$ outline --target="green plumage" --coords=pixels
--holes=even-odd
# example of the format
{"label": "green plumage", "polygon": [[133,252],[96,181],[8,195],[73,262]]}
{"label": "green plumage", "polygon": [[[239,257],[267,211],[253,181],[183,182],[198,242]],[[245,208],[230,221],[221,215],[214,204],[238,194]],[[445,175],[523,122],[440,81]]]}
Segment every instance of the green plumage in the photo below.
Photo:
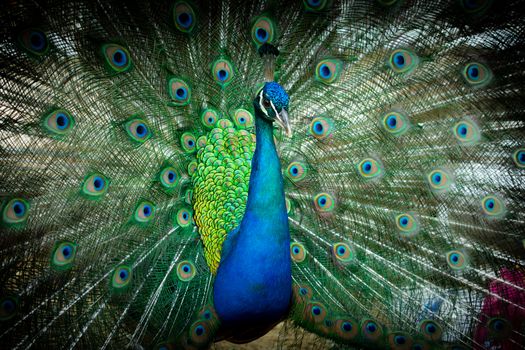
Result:
{"label": "green plumage", "polygon": [[250,174],[252,156],[255,148],[254,135],[245,130],[236,130],[234,123],[226,119],[220,119],[209,133],[197,156],[198,165],[196,171],[192,176],[192,180],[194,188],[193,205],[195,209],[195,221],[205,249],[205,256],[212,272],[215,273],[220,261],[222,246],[227,233],[239,225],[244,214],[248,193],[248,185]]}
{"label": "green plumage", "polygon": [[0,6],[0,249],[0,343],[7,348],[78,348],[169,347],[205,348],[222,336],[212,297],[214,276],[225,235],[242,220],[253,152],[254,99],[265,79],[265,64],[256,50],[266,41],[279,47],[275,77],[290,97],[291,138],[276,128],[275,141],[282,166],[291,237],[293,299],[281,346],[300,347],[300,337],[293,336],[299,326],[320,336],[318,346],[341,348],[485,348],[518,349],[524,345],[525,144],[523,62],[525,23],[520,1],[330,1],[256,2],[230,1],[74,2],[44,1],[4,1]]}

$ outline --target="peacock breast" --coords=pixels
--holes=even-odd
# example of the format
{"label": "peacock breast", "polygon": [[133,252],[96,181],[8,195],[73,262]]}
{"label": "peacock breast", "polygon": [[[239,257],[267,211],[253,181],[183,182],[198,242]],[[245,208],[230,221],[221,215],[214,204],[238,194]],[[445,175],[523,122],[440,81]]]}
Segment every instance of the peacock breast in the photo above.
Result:
{"label": "peacock breast", "polygon": [[275,323],[287,314],[291,296],[291,264],[289,252],[289,236],[286,212],[273,215],[263,216],[247,211],[238,230],[234,234],[228,235],[225,244],[227,251],[219,267],[214,285],[214,304],[221,321],[227,324],[244,324],[257,323],[258,325]]}

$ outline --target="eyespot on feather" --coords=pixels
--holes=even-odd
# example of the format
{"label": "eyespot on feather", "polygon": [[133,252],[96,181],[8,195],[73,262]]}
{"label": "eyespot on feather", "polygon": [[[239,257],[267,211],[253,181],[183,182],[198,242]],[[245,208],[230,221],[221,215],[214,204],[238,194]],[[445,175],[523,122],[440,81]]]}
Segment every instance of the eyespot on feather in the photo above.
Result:
{"label": "eyespot on feather", "polygon": [[470,62],[464,66],[462,73],[463,77],[468,84],[473,87],[481,87],[485,86],[489,83],[492,78],[492,73],[486,65],[480,63],[474,62]]}
{"label": "eyespot on feather", "polygon": [[25,200],[21,198],[14,198],[6,202],[3,207],[2,214],[2,221],[9,226],[14,225],[18,225],[23,223],[27,220],[29,213],[29,203]]}
{"label": "eyespot on feather", "polygon": [[115,73],[122,73],[129,70],[131,67],[131,59],[129,51],[124,47],[118,44],[109,43],[102,46],[101,50],[106,63],[106,67],[110,70]]}
{"label": "eyespot on feather", "polygon": [[353,319],[349,318],[344,318],[335,320],[335,332],[337,336],[341,339],[346,340],[351,340],[357,337],[359,331],[359,327],[357,323]]}
{"label": "eyespot on feather", "polygon": [[486,328],[487,328],[489,332],[491,337],[496,339],[500,339],[508,337],[511,333],[513,328],[511,322],[501,317],[493,317],[488,320],[486,324]]}
{"label": "eyespot on feather", "polygon": [[193,323],[190,327],[189,332],[189,336],[192,344],[196,345],[200,348],[206,345],[212,340],[211,336],[212,336],[209,322],[202,320]]}
{"label": "eyespot on feather", "polygon": [[305,164],[301,162],[296,161],[292,161],[288,166],[285,172],[286,177],[293,182],[299,182],[304,179],[307,175],[308,172]]}
{"label": "eyespot on feather", "polygon": [[70,133],[74,126],[75,122],[73,117],[66,110],[62,109],[57,109],[46,115],[43,120],[43,125],[46,130],[51,133],[57,135],[61,136],[66,135]]}
{"label": "eyespot on feather", "polygon": [[414,340],[413,338],[413,346],[412,344],[411,350],[431,350],[432,348],[429,342],[423,340],[419,338],[415,338]]}
{"label": "eyespot on feather", "polygon": [[417,217],[415,213],[406,212],[396,215],[395,220],[397,228],[401,237],[408,238],[415,236],[420,230],[420,225]]}
{"label": "eyespot on feather", "polygon": [[467,260],[464,254],[464,253],[459,250],[453,250],[446,253],[446,259],[449,266],[451,268],[454,270],[461,270],[467,267]]}
{"label": "eyespot on feather", "polygon": [[481,139],[481,135],[480,130],[477,124],[473,121],[465,118],[454,125],[453,129],[453,133],[455,137],[461,144],[470,145],[475,144]]}
{"label": "eyespot on feather", "polygon": [[141,201],[137,206],[134,212],[134,216],[133,217],[135,221],[135,222],[144,224],[150,222],[154,219],[155,215],[156,209],[155,205],[152,202],[148,201]]}
{"label": "eyespot on feather", "polygon": [[427,182],[430,188],[434,192],[440,193],[447,192],[453,184],[453,177],[450,172],[443,168],[438,168],[431,171],[427,174]]}
{"label": "eyespot on feather", "polygon": [[388,64],[393,71],[398,74],[403,73],[408,73],[412,71],[416,68],[419,63],[419,59],[417,55],[409,50],[403,49],[395,49],[391,54],[388,61]]}
{"label": "eyespot on feather", "polygon": [[196,172],[197,168],[197,163],[196,161],[192,161],[188,164],[187,169],[188,175],[191,177]]}
{"label": "eyespot on feather", "polygon": [[440,340],[443,332],[441,326],[433,320],[425,320],[421,321],[419,326],[420,332],[426,340],[434,342]]}
{"label": "eyespot on feather", "polygon": [[341,61],[336,59],[324,59],[319,62],[316,66],[315,71],[315,78],[316,80],[325,84],[331,84],[335,82],[339,79],[341,72],[343,66]]}
{"label": "eyespot on feather", "polygon": [[201,116],[201,121],[204,126],[209,129],[213,129],[215,125],[218,120],[218,113],[215,109],[209,108],[202,111]]}
{"label": "eyespot on feather", "polygon": [[413,342],[411,337],[407,334],[400,332],[394,332],[388,334],[388,341],[391,348],[391,349],[400,350],[410,350]]}
{"label": "eyespot on feather", "polygon": [[383,331],[382,326],[379,325],[375,320],[369,319],[365,319],[361,322],[360,331],[362,337],[369,341],[375,342],[379,341],[382,337],[383,335]]}
{"label": "eyespot on feather", "polygon": [[19,307],[19,302],[17,297],[8,295],[7,296],[1,297],[0,300],[0,321],[6,321],[12,318],[17,315]]}
{"label": "eyespot on feather", "polygon": [[35,28],[29,28],[20,32],[18,36],[18,42],[23,49],[30,54],[35,56],[40,57],[46,54],[49,50],[49,41],[46,34],[42,30]]}
{"label": "eyespot on feather", "polygon": [[89,199],[96,199],[101,197],[107,193],[109,186],[109,181],[103,174],[99,173],[91,173],[86,176],[83,183],[82,189],[82,193]]}
{"label": "eyespot on feather", "polygon": [[302,244],[297,242],[292,242],[290,245],[290,254],[293,261],[299,263],[304,261],[306,257],[307,252]]}
{"label": "eyespot on feather", "polygon": [[410,126],[408,119],[403,113],[392,111],[387,113],[382,117],[382,121],[381,125],[387,132],[395,136],[400,136],[406,133]]}
{"label": "eyespot on feather", "polygon": [[370,180],[379,179],[383,174],[383,168],[382,164],[378,159],[370,158],[365,158],[358,163],[357,168],[359,174],[362,178],[366,180]]}
{"label": "eyespot on feather", "polygon": [[184,282],[188,282],[192,280],[195,276],[196,274],[196,270],[194,264],[188,260],[184,260],[184,261],[179,262],[176,269],[177,277],[180,281]]}
{"label": "eyespot on feather", "polygon": [[218,126],[223,129],[225,129],[233,127],[233,123],[230,120],[223,118],[218,121]]}
{"label": "eyespot on feather", "polygon": [[304,4],[306,10],[312,12],[320,12],[324,10],[327,6],[328,4],[328,0],[303,0],[303,4]]}
{"label": "eyespot on feather", "polygon": [[233,64],[229,60],[223,59],[218,59],[213,63],[212,68],[212,75],[214,80],[220,85],[224,87],[228,85],[233,79],[235,75]]}
{"label": "eyespot on feather", "polygon": [[176,350],[175,345],[174,343],[166,342],[162,342],[155,345],[154,349],[157,350]]}
{"label": "eyespot on feather", "polygon": [[312,290],[309,286],[305,285],[299,285],[295,284],[293,287],[293,292],[296,303],[300,303],[298,304],[304,303],[312,299],[313,294]]}
{"label": "eyespot on feather", "polygon": [[315,195],[313,200],[314,202],[314,206],[317,211],[321,213],[327,213],[333,211],[335,208],[335,200],[331,194],[324,192],[322,192]]}
{"label": "eyespot on feather", "polygon": [[148,124],[145,120],[137,118],[133,118],[125,123],[125,129],[130,139],[139,143],[143,143],[151,137],[151,130]]}
{"label": "eyespot on feather", "polygon": [[195,13],[192,7],[188,2],[184,1],[179,1],[174,4],[173,11],[173,18],[175,26],[178,30],[184,33],[188,33],[192,32],[195,27],[196,22],[196,18]]}
{"label": "eyespot on feather", "polygon": [[132,277],[132,271],[130,267],[126,265],[119,265],[114,271],[111,280],[111,286],[114,291],[122,291],[126,289],[131,285]]}
{"label": "eyespot on feather", "polygon": [[197,150],[203,149],[207,144],[207,139],[206,135],[203,135],[199,137],[196,142],[197,148]]}
{"label": "eyespot on feather", "polygon": [[250,128],[254,126],[254,119],[252,115],[248,110],[244,109],[237,109],[234,113],[234,122],[237,128],[240,129],[246,129]]}
{"label": "eyespot on feather", "polygon": [[175,188],[178,184],[179,182],[180,176],[177,170],[172,166],[166,166],[160,171],[159,175],[159,179],[162,186],[167,189],[171,189]]}
{"label": "eyespot on feather", "polygon": [[184,80],[174,77],[168,78],[168,88],[169,96],[172,100],[172,104],[176,106],[183,106],[188,105],[191,99],[191,90],[188,84]]}
{"label": "eyespot on feather", "polygon": [[75,243],[68,241],[58,241],[55,245],[51,255],[51,264],[54,269],[59,270],[66,270],[72,267],[74,261],[76,256],[77,247]]}
{"label": "eyespot on feather", "polygon": [[349,265],[355,262],[356,254],[355,256],[355,251],[354,247],[347,243],[343,242],[337,242],[332,245],[331,250],[334,261],[335,262],[341,265]]}
{"label": "eyespot on feather", "polygon": [[305,308],[305,319],[316,324],[321,324],[325,319],[327,315],[327,310],[325,306],[321,303],[319,302],[308,302]]}
{"label": "eyespot on feather", "polygon": [[214,305],[207,305],[200,310],[198,314],[198,319],[206,321],[210,323],[210,325],[213,325],[219,321],[218,316],[213,306]]}
{"label": "eyespot on feather", "polygon": [[525,148],[518,148],[513,154],[513,159],[516,165],[520,168],[525,168]]}
{"label": "eyespot on feather", "polygon": [[309,133],[315,138],[319,140],[323,140],[327,139],[331,137],[334,130],[334,126],[332,121],[330,119],[322,117],[315,117],[309,125]]}
{"label": "eyespot on feather", "polygon": [[275,34],[276,29],[275,24],[271,19],[265,16],[261,16],[256,18],[252,27],[251,32],[252,39],[255,44],[258,47],[266,43],[272,43],[275,38]]}
{"label": "eyespot on feather", "polygon": [[180,208],[182,209],[179,209],[176,215],[176,222],[179,226],[183,227],[187,227],[191,225],[192,214],[191,211],[185,208]]}
{"label": "eyespot on feather", "polygon": [[494,195],[486,195],[481,201],[481,205],[482,211],[487,217],[492,218],[499,218],[503,217],[506,213],[506,208],[504,202],[498,197]]}
{"label": "eyespot on feather", "polygon": [[186,203],[191,205],[192,203],[193,195],[193,191],[192,189],[188,189],[185,194],[184,197]]}
{"label": "eyespot on feather", "polygon": [[183,133],[180,140],[181,140],[181,145],[184,151],[188,153],[192,153],[196,151],[197,146],[197,142],[195,137],[193,133],[188,132],[184,132],[186,133]]}

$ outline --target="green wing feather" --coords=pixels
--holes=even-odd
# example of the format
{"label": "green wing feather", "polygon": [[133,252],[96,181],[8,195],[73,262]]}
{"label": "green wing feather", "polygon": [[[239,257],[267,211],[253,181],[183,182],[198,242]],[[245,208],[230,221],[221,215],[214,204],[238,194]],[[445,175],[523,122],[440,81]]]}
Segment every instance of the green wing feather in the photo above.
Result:
{"label": "green wing feather", "polygon": [[217,122],[217,127],[211,130],[207,137],[205,146],[199,150],[197,157],[197,170],[192,176],[194,188],[193,206],[195,210],[195,220],[204,246],[205,256],[211,271],[215,274],[220,261],[222,245],[228,233],[239,225],[245,211],[248,193],[248,186],[251,168],[251,161],[255,146],[254,135],[243,129],[235,130],[235,124],[226,119],[222,119]]}

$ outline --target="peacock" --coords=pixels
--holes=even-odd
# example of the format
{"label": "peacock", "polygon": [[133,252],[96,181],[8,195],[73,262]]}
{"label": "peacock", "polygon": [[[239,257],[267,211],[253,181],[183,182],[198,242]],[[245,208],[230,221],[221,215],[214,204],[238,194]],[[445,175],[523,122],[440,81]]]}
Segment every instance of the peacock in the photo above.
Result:
{"label": "peacock", "polygon": [[[525,347],[525,176],[525,18],[522,0],[343,0],[243,1],[171,0],[167,1],[7,0],[0,5],[0,338],[1,348],[106,349],[207,349],[222,340],[240,344],[255,341],[281,323],[278,348],[389,349],[521,349]],[[313,344],[302,343],[307,332],[315,335]]]}

